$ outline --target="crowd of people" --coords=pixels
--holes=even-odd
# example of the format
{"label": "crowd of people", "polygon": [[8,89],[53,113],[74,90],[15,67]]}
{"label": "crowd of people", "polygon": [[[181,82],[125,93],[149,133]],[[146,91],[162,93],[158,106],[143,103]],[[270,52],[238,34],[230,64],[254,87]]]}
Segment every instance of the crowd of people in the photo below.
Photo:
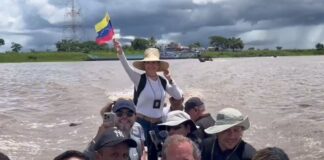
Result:
{"label": "crowd of people", "polygon": [[[161,60],[159,50],[155,48],[149,48],[144,51],[144,60],[135,61],[131,67],[128,62],[122,48],[121,43],[114,39],[114,44],[117,54],[122,65],[131,80],[134,84],[134,94],[132,99],[121,97],[103,107],[100,112],[103,122],[98,128],[97,134],[93,138],[83,152],[72,150],[66,151],[54,158],[54,160],[156,160],[160,159],[165,160],[273,160],[290,160],[282,149],[275,147],[269,147],[258,151],[250,144],[243,139],[243,132],[250,128],[250,122],[248,117],[235,108],[223,108],[214,117],[205,109],[207,108],[202,100],[203,97],[191,97],[185,101],[183,92],[172,77],[169,68],[169,63]],[[0,152],[0,160],[9,160],[9,158]],[[168,93],[170,106],[166,106],[165,100]],[[140,73],[132,67],[145,72]],[[159,75],[158,72],[163,72],[163,76]]]}

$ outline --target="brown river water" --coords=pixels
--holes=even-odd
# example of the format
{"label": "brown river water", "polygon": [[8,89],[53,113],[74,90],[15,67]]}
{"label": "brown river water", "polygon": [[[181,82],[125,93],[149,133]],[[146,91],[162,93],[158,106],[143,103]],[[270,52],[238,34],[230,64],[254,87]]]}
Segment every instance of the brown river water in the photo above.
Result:
{"label": "brown river water", "polygon": [[[215,59],[211,62],[200,63],[197,59],[175,60],[169,60],[171,67],[171,72],[176,82],[184,92],[186,100],[189,96],[199,96],[203,98],[209,111],[214,115],[221,109],[225,107],[235,107],[250,116],[251,128],[244,133],[244,139],[250,143],[258,149],[270,146],[276,146],[284,149],[292,160],[324,160],[324,56],[309,56],[307,57],[291,57],[237,58]],[[71,149],[82,150],[96,133],[101,122],[98,111],[110,100],[122,96],[131,96],[133,87],[129,79],[118,61],[99,61],[95,62],[24,63],[6,63],[0,64],[0,151],[5,152],[12,160],[49,160],[65,150]],[[69,123],[77,123],[81,125],[70,127]]]}

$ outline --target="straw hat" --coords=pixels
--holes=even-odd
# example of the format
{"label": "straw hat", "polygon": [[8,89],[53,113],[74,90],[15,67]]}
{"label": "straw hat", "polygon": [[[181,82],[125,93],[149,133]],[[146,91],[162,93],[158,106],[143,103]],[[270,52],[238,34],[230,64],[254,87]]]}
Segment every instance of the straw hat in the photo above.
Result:
{"label": "straw hat", "polygon": [[158,49],[154,48],[149,48],[144,51],[144,59],[142,60],[133,62],[133,66],[138,69],[140,70],[144,70],[145,72],[144,63],[144,62],[148,62],[152,61],[150,62],[156,61],[160,62],[160,66],[158,70],[158,71],[162,71],[168,69],[169,65],[168,62],[162,61],[160,59],[160,53]]}
{"label": "straw hat", "polygon": [[216,118],[216,120],[214,126],[212,126],[206,129],[205,130],[206,133],[211,134],[219,133],[228,129],[235,126],[242,126],[243,128],[243,130],[247,130],[249,128],[250,124],[248,117],[249,116],[243,116],[241,112],[239,110],[232,108],[225,108],[223,109],[217,113]]}

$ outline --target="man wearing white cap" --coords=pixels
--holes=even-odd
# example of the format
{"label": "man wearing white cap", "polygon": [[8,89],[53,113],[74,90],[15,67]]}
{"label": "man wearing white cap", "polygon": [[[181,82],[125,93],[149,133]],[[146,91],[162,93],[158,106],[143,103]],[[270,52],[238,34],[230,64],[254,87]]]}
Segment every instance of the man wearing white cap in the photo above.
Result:
{"label": "man wearing white cap", "polygon": [[216,120],[215,125],[204,130],[208,134],[214,134],[215,136],[204,140],[202,143],[202,159],[207,160],[251,160],[256,151],[253,146],[247,143],[242,140],[243,132],[249,128],[250,124],[248,116],[243,116],[241,112],[236,109],[232,108],[225,108],[217,113],[215,120]]}
{"label": "man wearing white cap", "polygon": [[172,111],[167,114],[167,117],[165,122],[158,125],[159,130],[165,130],[167,131],[169,136],[176,135],[181,135],[186,137],[190,139],[194,142],[199,146],[200,146],[201,140],[199,136],[197,134],[197,128],[193,121],[191,120],[189,115],[185,112],[184,111],[176,110],[177,111]]}
{"label": "man wearing white cap", "polygon": [[168,131],[169,135],[173,135],[176,134],[186,136],[191,133],[197,130],[197,129],[194,123],[190,118],[190,117],[186,112],[178,110],[174,111],[172,111],[167,114],[166,121],[163,123],[158,124],[159,131],[160,130],[164,130],[164,129]]}

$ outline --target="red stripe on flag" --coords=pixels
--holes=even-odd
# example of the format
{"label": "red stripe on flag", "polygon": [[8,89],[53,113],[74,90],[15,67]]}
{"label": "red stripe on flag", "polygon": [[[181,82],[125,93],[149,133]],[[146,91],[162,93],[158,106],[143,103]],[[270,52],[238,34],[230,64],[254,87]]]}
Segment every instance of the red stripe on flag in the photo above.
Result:
{"label": "red stripe on flag", "polygon": [[114,35],[114,31],[112,27],[111,30],[106,36],[102,37],[96,39],[96,43],[99,45],[104,45],[104,44],[112,39]]}

